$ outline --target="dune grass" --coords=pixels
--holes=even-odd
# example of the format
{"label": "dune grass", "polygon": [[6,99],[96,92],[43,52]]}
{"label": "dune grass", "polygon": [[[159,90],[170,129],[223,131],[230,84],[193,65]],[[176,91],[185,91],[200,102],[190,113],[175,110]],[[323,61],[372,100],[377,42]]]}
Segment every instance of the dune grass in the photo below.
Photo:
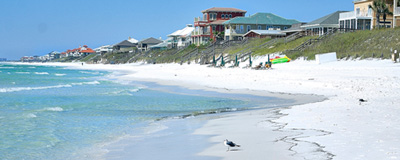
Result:
{"label": "dune grass", "polygon": [[359,31],[348,33],[339,33],[329,37],[302,52],[301,55],[309,59],[314,59],[316,54],[323,53],[336,52],[339,59],[348,58],[359,58],[363,59],[368,58],[389,58],[391,54],[395,50],[400,51],[400,28],[392,29],[367,30],[365,31]]}

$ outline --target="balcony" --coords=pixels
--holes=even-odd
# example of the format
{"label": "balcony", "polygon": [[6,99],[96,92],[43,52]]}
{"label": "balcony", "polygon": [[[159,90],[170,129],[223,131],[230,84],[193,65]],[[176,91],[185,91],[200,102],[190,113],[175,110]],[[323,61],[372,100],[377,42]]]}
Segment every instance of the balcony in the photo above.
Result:
{"label": "balcony", "polygon": [[207,20],[203,20],[205,19],[199,17],[195,17],[194,22],[194,26],[206,26],[208,24]]}
{"label": "balcony", "polygon": [[210,32],[205,32],[197,31],[193,31],[191,36],[209,36],[210,34]]}
{"label": "balcony", "polygon": [[339,19],[343,20],[346,19],[354,19],[358,18],[359,19],[364,19],[368,18],[366,19],[372,18],[372,13],[370,12],[359,12],[358,15],[355,11],[352,11],[348,12],[340,13]]}
{"label": "balcony", "polygon": [[227,29],[226,31],[225,29],[225,36],[232,35],[239,35],[247,33],[247,31],[246,33],[243,29],[242,31],[238,30],[231,30]]}

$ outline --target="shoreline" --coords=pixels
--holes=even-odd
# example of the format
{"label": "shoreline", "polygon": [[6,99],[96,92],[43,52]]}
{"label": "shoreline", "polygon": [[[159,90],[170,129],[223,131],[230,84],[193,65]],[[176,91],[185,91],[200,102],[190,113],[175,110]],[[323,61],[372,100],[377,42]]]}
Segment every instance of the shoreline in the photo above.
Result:
{"label": "shoreline", "polygon": [[[239,90],[258,90],[272,92],[278,92],[294,94],[313,94],[325,96],[329,99],[321,102],[293,106],[285,108],[274,109],[272,119],[260,111],[253,122],[246,122],[253,126],[257,133],[263,133],[265,128],[272,130],[276,133],[296,133],[292,135],[278,135],[279,138],[268,142],[291,144],[288,148],[282,147],[290,153],[289,159],[331,159],[400,159],[399,145],[400,141],[398,136],[400,129],[393,127],[400,125],[400,118],[396,115],[400,114],[400,109],[397,105],[396,95],[400,95],[399,75],[400,65],[394,64],[388,60],[363,60],[361,61],[341,61],[318,65],[311,61],[296,61],[285,64],[275,65],[273,70],[260,71],[226,68],[222,69],[193,65],[162,64],[154,65],[139,65],[93,66],[92,69],[129,70],[130,74],[121,77],[121,79],[144,79],[154,81],[162,81],[177,84],[181,86],[187,85],[197,87],[228,89],[228,91]],[[215,135],[209,140],[217,144],[198,154],[201,155],[213,155],[226,159],[230,159],[234,156],[240,155],[244,157],[255,156],[268,157],[261,148],[246,149],[236,152],[225,152],[226,148],[222,144],[223,139],[218,139],[225,134],[215,129],[213,133],[206,133],[199,130],[195,133]],[[234,124],[238,121],[222,121],[229,120],[229,116],[214,120],[209,120],[203,129],[210,130],[216,126],[220,128],[233,129],[226,124]],[[246,117],[245,112],[231,114],[234,119]],[[358,102],[359,97],[369,101],[363,103]],[[212,152],[216,147],[224,152]],[[236,142],[241,136],[231,139]],[[256,127],[260,123],[264,124],[264,127]],[[259,143],[253,139],[247,142]],[[250,143],[245,146],[252,146]]]}

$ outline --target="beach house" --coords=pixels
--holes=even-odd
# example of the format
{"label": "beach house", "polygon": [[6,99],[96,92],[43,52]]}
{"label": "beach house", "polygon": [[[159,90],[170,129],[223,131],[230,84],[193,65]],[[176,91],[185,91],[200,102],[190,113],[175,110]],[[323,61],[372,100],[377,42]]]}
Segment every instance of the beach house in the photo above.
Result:
{"label": "beach house", "polygon": [[114,45],[113,44],[113,49],[117,50],[118,51],[123,51],[121,52],[133,50],[134,47],[137,47],[138,43],[138,40],[137,40],[133,38],[130,37],[126,40],[124,40],[119,43],[118,43]]}
{"label": "beach house", "polygon": [[81,56],[86,56],[90,54],[97,53],[92,49],[87,47],[89,46],[85,45],[80,49],[80,51],[79,52]]}
{"label": "beach house", "polygon": [[143,52],[144,52],[150,49],[150,47],[161,43],[163,42],[162,40],[151,37],[146,39],[145,39],[138,42],[138,50],[142,51]]}
{"label": "beach house", "polygon": [[226,21],[236,17],[244,17],[247,11],[242,10],[234,8],[226,8],[212,7],[214,8],[207,9],[202,11],[203,15],[203,17],[198,17],[194,19],[194,28],[195,28],[191,35],[192,41],[192,43],[198,45],[207,43],[212,40],[214,41],[218,39],[224,39],[224,33],[225,29],[223,23]]}
{"label": "beach house", "polygon": [[347,11],[337,11],[333,13],[332,13],[315,20],[310,22],[300,27],[305,29],[307,34],[310,35],[323,35],[328,32],[334,29],[336,29],[340,27],[339,22],[339,17],[340,13],[344,13]]}
{"label": "beach house", "polygon": [[238,40],[242,39],[244,35],[252,30],[260,30],[258,32],[263,32],[265,35],[267,32],[261,30],[284,30],[291,27],[292,25],[293,24],[300,23],[299,21],[292,19],[286,19],[284,18],[271,13],[257,13],[248,17],[237,17],[230,20],[224,22],[225,32],[224,39],[227,40]]}
{"label": "beach house", "polygon": [[194,28],[192,24],[187,24],[186,27],[180,30],[178,30],[168,35],[169,39],[170,37],[171,39],[168,43],[169,48],[180,48],[188,46],[192,43],[191,39],[191,35],[194,30]]}
{"label": "beach house", "polygon": [[376,12],[368,6],[373,6],[373,0],[354,0],[354,9],[353,11],[341,13],[339,18],[340,28],[344,29],[361,30],[368,30],[372,29],[376,26],[387,27],[385,28],[395,27],[400,25],[400,21],[396,17],[400,16],[400,9],[398,4],[398,0],[384,0],[384,1],[389,9],[389,11],[393,13],[393,15],[386,15],[386,21],[383,20],[383,15],[380,15],[379,25],[377,22]]}
{"label": "beach house", "polygon": [[286,35],[286,33],[283,33],[279,30],[251,30],[242,36],[245,38],[276,38],[285,37]]}

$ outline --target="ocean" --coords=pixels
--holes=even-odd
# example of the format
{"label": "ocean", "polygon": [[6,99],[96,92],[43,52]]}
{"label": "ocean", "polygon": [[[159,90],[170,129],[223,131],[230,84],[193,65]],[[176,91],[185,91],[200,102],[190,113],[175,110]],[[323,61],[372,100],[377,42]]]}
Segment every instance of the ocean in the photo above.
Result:
{"label": "ocean", "polygon": [[[0,63],[0,159],[86,159],[89,153],[98,154],[93,149],[115,141],[122,137],[151,134],[158,131],[144,133],[143,128],[151,128],[152,122],[168,119],[181,119],[206,114],[243,110],[260,107],[260,103],[266,104],[262,107],[272,107],[284,102],[275,98],[262,98],[263,102],[257,101],[243,95],[230,95],[201,91],[192,91],[175,87],[165,87],[143,82],[120,83],[110,78],[113,73],[101,71],[70,69],[65,67],[23,65]],[[265,101],[272,102],[267,105]]]}

